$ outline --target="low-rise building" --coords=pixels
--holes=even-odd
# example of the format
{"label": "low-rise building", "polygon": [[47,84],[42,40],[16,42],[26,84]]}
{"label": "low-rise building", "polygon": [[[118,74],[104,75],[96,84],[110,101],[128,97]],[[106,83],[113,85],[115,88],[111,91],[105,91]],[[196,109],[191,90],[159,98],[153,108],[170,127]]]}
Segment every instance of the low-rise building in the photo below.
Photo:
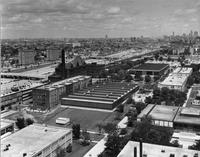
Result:
{"label": "low-rise building", "polygon": [[138,115],[137,120],[137,121],[141,121],[142,118],[146,116],[150,116],[152,119],[152,124],[155,125],[167,127],[172,127],[176,129],[189,130],[194,130],[199,131],[200,129],[200,108],[194,107],[178,107],[174,106],[156,105],[150,104]]}
{"label": "low-rise building", "polygon": [[185,91],[186,87],[186,85],[188,78],[192,73],[192,68],[183,68],[179,67],[177,68],[163,81],[158,84],[158,87],[161,88],[166,87],[170,89],[173,89],[181,91]]}
{"label": "low-rise building", "polygon": [[9,133],[13,133],[14,131],[14,123],[15,125],[14,121],[9,120],[5,119],[1,119],[1,123],[0,127],[1,133],[1,138],[2,138],[4,134],[5,137],[5,134]]}
{"label": "low-rise building", "polygon": [[68,145],[72,143],[72,133],[70,129],[63,128],[51,126],[44,126],[40,124],[34,124],[26,127],[8,136],[1,140],[1,157],[55,157],[57,152],[57,148],[66,149]]}
{"label": "low-rise building", "polygon": [[147,143],[142,143],[133,141],[129,141],[118,155],[117,157],[199,157],[200,155],[200,151],[192,150],[190,150],[186,148],[173,147],[169,146],[159,145]]}
{"label": "low-rise building", "polygon": [[146,75],[150,76],[152,78],[156,77],[160,78],[160,77],[168,72],[169,66],[168,64],[154,63],[145,63],[141,65],[136,68],[135,68],[131,70],[135,75],[139,75],[143,78],[145,78]]}
{"label": "low-rise building", "polygon": [[43,110],[49,109],[47,110],[49,110],[53,108],[59,104],[60,102],[60,100],[63,95],[67,95],[76,91],[84,88],[89,86],[91,83],[91,77],[89,76],[85,76],[79,75],[81,76],[78,76],[70,78],[48,85],[43,86],[38,88],[35,88],[33,91],[33,109],[35,109],[39,108]]}
{"label": "low-rise building", "polygon": [[161,88],[166,87],[170,89],[173,89],[181,91],[185,91],[186,87],[186,83],[187,83],[188,76],[184,75],[170,74],[166,79],[158,84],[158,87]]}

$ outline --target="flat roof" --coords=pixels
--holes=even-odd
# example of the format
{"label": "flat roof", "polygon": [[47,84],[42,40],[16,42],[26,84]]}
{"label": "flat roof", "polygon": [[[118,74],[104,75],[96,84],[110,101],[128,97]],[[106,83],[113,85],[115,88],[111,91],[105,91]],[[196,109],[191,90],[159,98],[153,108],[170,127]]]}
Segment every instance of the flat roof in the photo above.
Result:
{"label": "flat roof", "polygon": [[192,68],[188,68],[182,67],[184,68],[180,67],[177,67],[173,72],[173,73],[180,74],[190,74],[192,72]]}
{"label": "flat roof", "polygon": [[155,105],[151,104],[148,104],[137,117],[137,118],[141,118],[145,116],[146,115],[148,115],[151,110],[152,110]]}
{"label": "flat roof", "polygon": [[173,121],[173,120],[175,117],[178,110],[178,107],[174,106],[157,105],[156,105],[149,114],[152,118],[158,120]]}
{"label": "flat roof", "polygon": [[[45,127],[45,126],[38,124],[34,124],[26,127],[9,136],[2,139],[1,144],[1,156],[4,157],[16,157],[23,156],[23,153],[27,153],[27,157],[31,157],[35,154],[39,152],[43,149],[57,140],[63,136],[69,133],[70,133],[70,129],[63,128],[50,126]],[[3,151],[3,150],[7,144],[10,144],[9,150],[5,151]]]}
{"label": "flat roof", "polygon": [[[184,157],[182,156],[187,155],[187,157],[195,157],[193,156],[197,153],[199,155],[200,155],[200,151],[192,150],[190,150],[186,148],[173,147],[161,145],[152,144],[148,143],[143,143],[143,154],[146,154],[147,156],[148,157],[169,157],[171,153],[175,155],[175,157]],[[137,156],[139,156],[140,151],[139,146],[139,142],[131,141],[129,141],[122,150],[117,157],[135,157],[134,154],[134,147],[138,148],[137,149]]]}
{"label": "flat roof", "polygon": [[[174,122],[179,123],[192,124],[196,125],[200,125],[200,116],[196,116],[195,114],[195,116],[191,114],[190,115],[186,115],[182,114],[181,113],[184,108],[186,111],[183,112],[186,112],[187,110],[187,113],[191,110],[189,109],[188,111],[186,106],[186,108],[181,107],[183,108],[180,108],[174,120]],[[193,109],[196,110],[200,112],[200,109],[196,108]]]}
{"label": "flat roof", "polygon": [[11,90],[12,87],[17,87],[21,87],[21,89],[19,88],[19,91],[23,91],[29,89],[37,87],[42,85],[43,84],[37,81],[29,80],[23,80],[13,79],[1,78],[1,87],[0,85],[1,92],[1,96],[7,95],[18,92],[17,90],[16,92]]}
{"label": "flat roof", "polygon": [[181,115],[196,116],[200,116],[200,108],[199,110],[195,108],[191,107],[185,107],[187,108],[182,108],[180,112]]}
{"label": "flat roof", "polygon": [[185,82],[186,81],[188,76],[184,75],[171,74],[162,82],[158,84],[163,85],[167,85],[165,86],[169,85],[172,86],[170,85],[178,86],[182,86]]}
{"label": "flat roof", "polygon": [[160,71],[169,66],[168,64],[154,63],[145,63],[143,64],[133,70],[140,71]]}
{"label": "flat roof", "polygon": [[0,128],[2,130],[5,128],[9,127],[10,125],[14,125],[15,122],[10,120],[5,119],[1,119],[1,123]]}

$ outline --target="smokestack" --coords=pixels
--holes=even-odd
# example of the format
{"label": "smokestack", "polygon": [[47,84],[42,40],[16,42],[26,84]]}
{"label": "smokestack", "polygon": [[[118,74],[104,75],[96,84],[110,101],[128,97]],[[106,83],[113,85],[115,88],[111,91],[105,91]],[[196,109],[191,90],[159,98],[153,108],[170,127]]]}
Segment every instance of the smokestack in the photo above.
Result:
{"label": "smokestack", "polygon": [[143,157],[143,148],[142,139],[140,139],[140,157]]}
{"label": "smokestack", "polygon": [[137,157],[137,147],[134,147],[134,157]]}
{"label": "smokestack", "polygon": [[62,63],[62,79],[66,78],[65,77],[65,51],[66,50],[62,49],[61,53],[62,61],[61,65]]}

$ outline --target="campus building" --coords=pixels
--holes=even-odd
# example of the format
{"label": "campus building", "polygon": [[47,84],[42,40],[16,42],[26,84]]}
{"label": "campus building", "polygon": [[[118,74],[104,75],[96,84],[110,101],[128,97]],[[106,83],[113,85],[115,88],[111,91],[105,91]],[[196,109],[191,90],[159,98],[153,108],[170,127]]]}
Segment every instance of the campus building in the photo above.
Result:
{"label": "campus building", "polygon": [[20,49],[19,52],[18,56],[19,64],[20,65],[25,65],[34,64],[35,62],[35,58],[34,60],[35,54],[35,50],[31,49]]}
{"label": "campus building", "polygon": [[135,75],[135,76],[139,75],[140,76],[144,79],[146,75],[150,76],[153,79],[157,77],[158,78],[159,78],[163,75],[167,73],[169,69],[169,65],[168,64],[156,63],[145,63],[141,65],[136,68],[135,68],[131,70]]}
{"label": "campus building", "polygon": [[63,128],[51,126],[44,126],[40,124],[34,124],[26,127],[6,137],[1,140],[1,157],[55,157],[58,148],[66,149],[68,145],[72,143],[72,133],[70,129]]}
{"label": "campus building", "polygon": [[145,116],[150,116],[152,119],[152,124],[154,125],[168,127],[172,127],[176,129],[191,130],[200,130],[200,108],[188,107],[178,107],[174,106],[156,105],[150,104],[138,115],[137,120],[137,121],[141,121],[141,119]]}
{"label": "campus building", "polygon": [[200,155],[200,151],[192,150],[190,150],[186,148],[173,147],[169,146],[159,145],[147,143],[142,143],[133,141],[129,141],[121,151],[118,155],[117,157],[199,157]]}
{"label": "campus building", "polygon": [[173,89],[181,91],[185,91],[186,87],[186,85],[188,78],[192,73],[192,68],[181,68],[179,67],[173,71],[166,79],[158,84],[158,87],[161,88],[166,87],[170,89]]}
{"label": "campus building", "polygon": [[5,119],[1,119],[1,123],[0,121],[1,125],[0,126],[1,126],[0,131],[1,129],[1,139],[5,136],[14,132],[14,126],[15,122],[10,120]]}
{"label": "campus building", "polygon": [[58,82],[36,88],[33,91],[33,108],[47,109],[51,109],[58,105],[60,102],[61,97],[65,96],[78,90],[82,90],[84,88],[88,87],[91,83],[91,77],[89,76],[77,76],[75,77],[69,78]]}
{"label": "campus building", "polygon": [[89,87],[79,91],[75,92],[74,93],[62,98],[61,100],[61,104],[63,105],[72,106],[87,107],[91,108],[108,109],[112,109],[114,108],[124,100],[138,89],[138,86],[135,85],[130,83],[110,82],[104,82],[104,83],[93,85]]}

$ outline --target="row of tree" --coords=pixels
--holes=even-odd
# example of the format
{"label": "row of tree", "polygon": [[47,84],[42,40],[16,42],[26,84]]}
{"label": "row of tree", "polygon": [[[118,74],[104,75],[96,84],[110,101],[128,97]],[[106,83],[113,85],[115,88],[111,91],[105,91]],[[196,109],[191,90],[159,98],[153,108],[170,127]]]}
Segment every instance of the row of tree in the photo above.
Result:
{"label": "row of tree", "polygon": [[150,103],[155,104],[163,104],[171,106],[171,105],[176,106],[182,106],[186,99],[186,94],[187,93],[176,90],[172,90],[165,87],[160,89],[158,88],[153,90],[153,97],[148,97],[145,99],[145,103],[150,104]]}

